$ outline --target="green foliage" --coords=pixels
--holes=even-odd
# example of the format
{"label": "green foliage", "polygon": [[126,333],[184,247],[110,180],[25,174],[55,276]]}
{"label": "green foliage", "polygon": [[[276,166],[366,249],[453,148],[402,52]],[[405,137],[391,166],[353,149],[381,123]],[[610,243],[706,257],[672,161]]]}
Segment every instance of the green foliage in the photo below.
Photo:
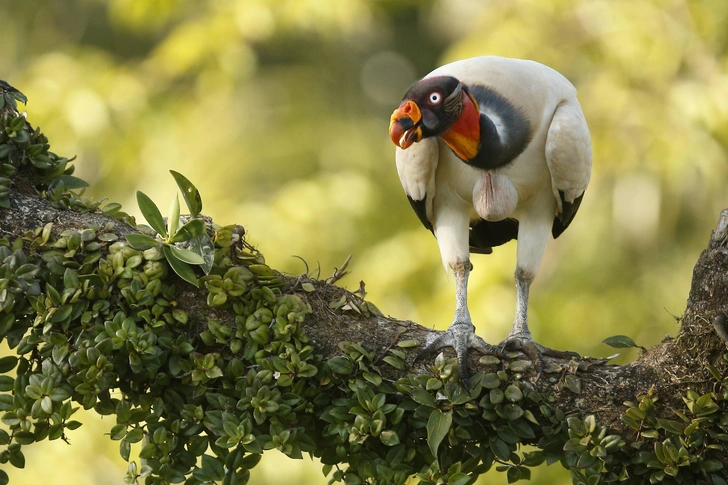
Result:
{"label": "green foliage", "polygon": [[[201,198],[197,190],[192,183],[179,173],[171,171],[181,190],[190,211],[190,219],[180,227],[180,211],[179,200],[176,194],[170,205],[169,214],[166,224],[159,209],[149,197],[140,191],[137,191],[137,201],[141,212],[148,223],[164,240],[158,241],[149,235],[141,234],[130,234],[127,239],[134,249],[147,250],[153,248],[160,250],[169,264],[176,274],[189,283],[199,288],[199,283],[192,268],[188,265],[201,265],[206,274],[209,274],[214,262],[214,249],[212,241],[206,231],[204,221],[198,217],[202,204]],[[185,244],[189,249],[179,246]]]}
{"label": "green foliage", "polygon": [[613,348],[638,348],[642,350],[642,351],[646,351],[646,348],[642,346],[636,344],[633,339],[627,336],[623,335],[614,335],[616,336],[608,337],[601,342]]}
{"label": "green foliage", "polygon": [[76,197],[69,190],[84,188],[88,186],[86,182],[72,175],[74,169],[67,158],[60,157],[50,151],[47,139],[38,128],[34,130],[26,121],[25,117],[17,111],[16,101],[27,102],[21,92],[0,87],[0,159],[0,208],[8,208],[11,179],[18,169],[28,169],[32,167],[35,181],[45,193],[47,198],[53,202],[56,207],[69,207],[75,205]]}

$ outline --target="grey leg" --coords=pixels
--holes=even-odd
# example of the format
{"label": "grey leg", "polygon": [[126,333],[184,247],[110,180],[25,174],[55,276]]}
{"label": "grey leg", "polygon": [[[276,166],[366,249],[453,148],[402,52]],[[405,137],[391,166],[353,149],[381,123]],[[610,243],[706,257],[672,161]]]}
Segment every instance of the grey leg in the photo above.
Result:
{"label": "grey leg", "polygon": [[536,366],[538,374],[536,378],[539,378],[545,367],[544,355],[568,360],[579,355],[573,352],[555,350],[542,346],[534,341],[528,327],[528,298],[530,285],[533,280],[533,276],[517,267],[515,274],[516,291],[517,295],[516,302],[516,315],[511,329],[506,339],[502,344],[502,349],[515,350],[521,350],[527,355]]}
{"label": "grey leg", "polygon": [[467,364],[468,349],[475,349],[482,353],[503,356],[502,351],[495,346],[488,344],[480,337],[475,334],[475,327],[472,322],[467,305],[467,285],[471,266],[470,262],[466,261],[452,266],[456,287],[456,304],[454,320],[447,330],[443,332],[434,332],[430,335],[435,335],[432,340],[428,339],[426,344],[415,357],[413,364],[423,357],[436,352],[444,347],[451,347],[455,349],[459,363],[461,380],[467,389],[469,376]]}

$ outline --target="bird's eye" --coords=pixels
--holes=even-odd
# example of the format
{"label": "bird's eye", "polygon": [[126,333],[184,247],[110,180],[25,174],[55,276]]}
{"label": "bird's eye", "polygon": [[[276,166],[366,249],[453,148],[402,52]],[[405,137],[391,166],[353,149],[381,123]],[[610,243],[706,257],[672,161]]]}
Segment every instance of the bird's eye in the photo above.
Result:
{"label": "bird's eye", "polygon": [[432,92],[429,96],[429,102],[432,104],[439,104],[442,98],[441,94],[438,92]]}

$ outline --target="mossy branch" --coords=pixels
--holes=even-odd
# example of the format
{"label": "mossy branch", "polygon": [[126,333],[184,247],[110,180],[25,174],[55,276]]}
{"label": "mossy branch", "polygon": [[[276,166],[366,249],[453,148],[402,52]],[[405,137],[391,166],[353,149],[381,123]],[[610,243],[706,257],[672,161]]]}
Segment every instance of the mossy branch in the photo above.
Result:
{"label": "mossy branch", "polygon": [[[127,483],[246,483],[263,450],[275,448],[296,459],[305,451],[321,458],[327,475],[347,483],[402,483],[414,474],[423,483],[465,484],[494,466],[512,481],[530,477],[530,467],[558,461],[569,470],[575,483],[649,483],[669,482],[726,484],[728,430],[728,363],[725,346],[714,330],[724,325],[728,296],[727,210],[695,267],[691,292],[678,337],[668,338],[628,365],[614,366],[592,359],[565,361],[550,358],[547,372],[537,381],[530,361],[519,353],[507,360],[471,358],[470,391],[460,386],[456,362],[449,353],[411,368],[409,363],[429,330],[415,323],[382,316],[373,304],[339,287],[307,276],[285,276],[266,266],[261,255],[247,243],[241,226],[218,227],[205,218],[204,234],[214,247],[209,272],[179,278],[159,248],[175,243],[172,233],[155,248],[154,234],[127,239],[141,230],[117,204],[98,205],[72,192],[83,185],[66,159],[51,153],[46,138],[17,112],[18,93],[0,82],[0,336],[16,354],[0,359],[0,389],[0,410],[6,431],[0,429],[0,462],[24,467],[23,447],[40,440],[63,438],[80,424],[71,419],[77,405],[117,418],[110,437],[120,443],[120,455],[129,461],[131,444],[142,440],[140,463],[130,461]],[[0,484],[8,479],[0,470]]]}

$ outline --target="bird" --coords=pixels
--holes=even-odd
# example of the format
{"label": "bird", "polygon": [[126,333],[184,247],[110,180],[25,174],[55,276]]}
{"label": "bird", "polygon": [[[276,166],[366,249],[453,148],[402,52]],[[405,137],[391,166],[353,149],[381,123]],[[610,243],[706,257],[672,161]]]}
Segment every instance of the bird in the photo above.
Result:
{"label": "bird", "polygon": [[[480,56],[456,61],[439,67],[411,86],[390,118],[389,134],[396,147],[395,161],[400,181],[411,205],[422,224],[436,236],[443,265],[454,274],[456,302],[453,321],[445,331],[432,331],[414,361],[445,347],[453,347],[457,354],[461,381],[468,387],[467,357],[470,348],[485,354],[503,356],[505,350],[520,350],[534,362],[539,377],[545,366],[544,355],[570,359],[578,354],[550,349],[535,342],[528,327],[528,302],[530,286],[536,276],[550,238],[558,238],[571,223],[581,203],[591,175],[592,153],[589,129],[572,83],[556,70],[535,61],[494,56]],[[467,284],[472,267],[470,254],[492,254],[492,248],[517,239],[517,261],[514,275],[516,292],[516,312],[510,331],[500,345],[489,344],[476,334],[467,303]]]}

